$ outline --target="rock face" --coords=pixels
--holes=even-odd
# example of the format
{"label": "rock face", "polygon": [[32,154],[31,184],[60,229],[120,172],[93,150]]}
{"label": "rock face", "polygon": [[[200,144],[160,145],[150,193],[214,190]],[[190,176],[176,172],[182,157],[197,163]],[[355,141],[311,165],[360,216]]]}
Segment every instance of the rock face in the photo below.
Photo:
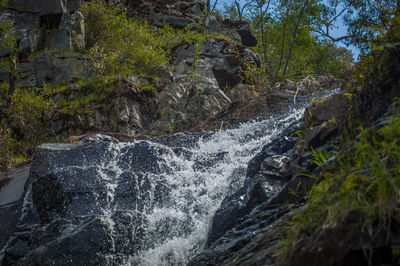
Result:
{"label": "rock face", "polygon": [[9,0],[8,5],[9,7],[16,10],[20,12],[28,12],[37,13],[40,15],[58,14],[63,13],[67,13],[72,12],[77,10],[82,2],[81,0],[66,0],[68,1],[62,0],[49,1],[33,0]]}
{"label": "rock face", "polygon": [[[88,77],[87,72],[82,69],[83,62],[81,55],[64,53],[84,48],[85,44],[84,37],[84,23],[82,15],[78,10],[82,1],[40,1],[10,0],[8,3],[8,8],[0,10],[0,21],[6,19],[10,20],[13,26],[13,33],[17,39],[19,51],[19,59],[17,63],[18,75],[18,86],[23,87],[42,86],[44,82],[51,83],[67,83],[77,79],[82,79]],[[8,73],[0,73],[0,81],[8,81]],[[3,56],[7,54],[7,51],[1,51]],[[32,56],[33,53],[37,53],[37,56]]]}
{"label": "rock face", "polygon": [[[20,232],[11,237],[7,243],[2,263],[4,265],[27,265],[42,264],[44,257],[47,264],[63,265],[67,262],[74,265],[91,264],[105,265],[126,263],[129,254],[133,254],[144,245],[141,235],[145,218],[142,212],[147,208],[151,208],[145,198],[155,197],[161,200],[166,196],[162,189],[158,189],[151,195],[152,180],[140,173],[162,171],[158,164],[161,154],[171,152],[161,146],[152,146],[144,142],[122,148],[117,154],[114,145],[118,140],[105,136],[92,136],[75,145],[65,145],[49,144],[41,146],[36,155],[36,163],[32,166],[29,179],[25,185],[27,189],[24,195],[21,218],[16,230]],[[112,176],[118,176],[118,180],[114,180]],[[162,186],[162,179],[157,182]],[[115,164],[109,164],[112,160]]]}
{"label": "rock face", "polygon": [[[0,11],[0,21],[6,20],[10,20],[13,26],[13,33],[20,37],[20,43],[19,45],[20,49],[20,53],[25,54],[25,55],[31,53],[35,51],[39,48],[40,41],[42,34],[40,27],[40,15],[33,13],[20,13],[14,10],[8,10],[4,9]],[[2,56],[6,55],[10,51],[1,51],[2,54],[0,54]]]}
{"label": "rock face", "polygon": [[197,24],[200,20],[203,10],[206,4],[206,0],[184,0],[172,1],[158,0],[154,1],[142,0],[137,0],[131,1],[126,1],[126,5],[130,14],[141,17],[144,17],[153,23],[161,26],[166,23],[174,27],[179,28],[183,28],[189,24],[193,23]]}
{"label": "rock face", "polygon": [[[65,51],[84,48],[85,47],[84,30],[85,32],[83,16],[79,11],[76,11],[72,13],[62,13],[61,18],[57,18],[57,21],[55,25],[48,25],[48,27],[53,27],[57,29],[47,34],[44,46],[45,49],[60,51]],[[50,23],[51,22],[45,22]]]}
{"label": "rock face", "polygon": [[8,9],[1,10],[1,19],[8,19],[12,22],[15,36],[20,39],[20,53],[26,56],[30,53],[42,48],[53,49],[60,51],[65,50],[71,50],[74,48],[84,48],[84,29],[82,17],[78,9],[82,1],[40,1],[10,0],[8,3]]}

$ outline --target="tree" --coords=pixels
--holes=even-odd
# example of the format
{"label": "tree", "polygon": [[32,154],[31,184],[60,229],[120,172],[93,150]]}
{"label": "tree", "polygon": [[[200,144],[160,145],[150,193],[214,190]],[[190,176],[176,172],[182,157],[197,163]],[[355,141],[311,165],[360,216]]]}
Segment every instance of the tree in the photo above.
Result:
{"label": "tree", "polygon": [[223,14],[227,17],[234,20],[244,20],[246,11],[253,2],[253,0],[239,1],[241,0],[235,0],[229,5],[224,4],[224,10]]}
{"label": "tree", "polygon": [[[322,22],[323,27],[320,28],[317,32],[323,37],[327,38],[333,42],[343,41],[347,44],[352,44],[358,46],[364,53],[370,51],[369,43],[375,40],[379,36],[383,35],[389,30],[390,24],[390,20],[400,12],[400,1],[396,0],[374,0],[370,1],[360,0],[329,0],[324,6]],[[338,20],[342,20],[348,27],[348,34],[336,38],[330,35],[330,30]]]}
{"label": "tree", "polygon": [[313,33],[320,11],[320,0],[307,0],[303,1],[297,0],[253,0],[249,11],[253,27],[259,42],[257,49],[262,55],[265,66],[265,71],[272,79],[280,76],[299,71],[299,66],[303,67],[307,59],[316,43]]}
{"label": "tree", "polygon": [[208,12],[214,12],[215,9],[218,3],[218,0],[215,0],[212,6],[211,4],[211,0],[207,0],[207,4],[206,2]]}

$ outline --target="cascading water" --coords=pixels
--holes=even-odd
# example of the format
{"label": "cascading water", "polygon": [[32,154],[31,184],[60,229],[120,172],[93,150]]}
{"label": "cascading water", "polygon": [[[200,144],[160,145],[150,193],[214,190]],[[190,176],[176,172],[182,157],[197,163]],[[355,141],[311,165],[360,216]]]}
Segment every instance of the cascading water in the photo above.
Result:
{"label": "cascading water", "polygon": [[[146,222],[142,233],[144,245],[137,254],[131,255],[128,264],[138,265],[185,265],[191,257],[201,251],[205,243],[213,215],[216,211],[225,197],[233,193],[243,185],[247,164],[252,157],[261,149],[263,145],[269,142],[287,126],[300,118],[304,112],[303,108],[293,108],[287,115],[276,117],[261,121],[254,121],[243,124],[236,129],[222,130],[218,131],[213,134],[201,137],[196,141],[187,145],[178,152],[164,153],[161,157],[158,167],[164,170],[154,175],[143,173],[139,175],[147,176],[153,183],[153,189],[157,187],[163,190],[162,200],[154,204],[154,198],[159,192],[153,191],[151,197],[138,199],[146,202],[142,212]],[[118,144],[120,149],[124,146],[133,144]],[[154,143],[150,145],[159,146]]]}
{"label": "cascading water", "polygon": [[213,217],[224,198],[235,193],[245,182],[247,163],[267,144],[289,125],[301,119],[307,101],[290,108],[287,114],[264,120],[245,123],[234,129],[202,133],[186,133],[163,139],[153,139],[125,143],[104,135],[91,136],[76,144],[43,144],[39,148],[27,182],[18,225],[18,233],[14,234],[0,253],[0,262],[7,264],[42,264],[45,257],[47,265],[73,264],[78,265],[85,263],[101,265],[184,265],[204,248]]}

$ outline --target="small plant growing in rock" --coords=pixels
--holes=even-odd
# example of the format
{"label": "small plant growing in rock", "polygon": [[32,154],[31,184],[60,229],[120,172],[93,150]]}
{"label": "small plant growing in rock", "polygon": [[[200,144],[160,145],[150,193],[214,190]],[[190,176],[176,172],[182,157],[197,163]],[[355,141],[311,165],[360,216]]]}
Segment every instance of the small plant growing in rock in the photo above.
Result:
{"label": "small plant growing in rock", "polygon": [[262,92],[271,92],[270,81],[268,78],[267,74],[265,72],[265,68],[262,66],[259,67],[252,64],[250,60],[245,60],[245,61],[242,68],[242,74],[243,72],[242,78],[243,82],[251,85],[251,86],[255,91]]}

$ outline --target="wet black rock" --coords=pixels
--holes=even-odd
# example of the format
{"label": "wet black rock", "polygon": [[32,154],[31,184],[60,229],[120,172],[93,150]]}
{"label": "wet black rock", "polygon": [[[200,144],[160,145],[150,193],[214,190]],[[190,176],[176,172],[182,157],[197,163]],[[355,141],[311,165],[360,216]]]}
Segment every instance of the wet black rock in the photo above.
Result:
{"label": "wet black rock", "polygon": [[[15,232],[9,239],[0,255],[1,265],[65,265],[66,263],[74,265],[92,264],[117,264],[126,263],[129,255],[135,254],[141,248],[147,245],[143,237],[143,230],[146,226],[143,210],[154,206],[145,205],[150,197],[155,198],[152,204],[163,201],[168,195],[169,191],[162,188],[162,180],[154,181],[142,172],[153,173],[169,171],[159,166],[161,155],[172,151],[161,145],[152,145],[146,142],[139,142],[134,145],[128,145],[118,148],[117,140],[107,136],[95,135],[83,140],[76,145],[62,144],[45,144],[40,146],[35,156],[36,158],[25,186],[21,214]],[[154,185],[158,190],[151,190]]]}
{"label": "wet black rock", "polygon": [[[284,187],[292,174],[290,164],[290,159],[288,156],[292,148],[298,139],[290,134],[301,127],[300,121],[295,121],[275,139],[270,143],[264,146],[261,152],[256,155],[248,164],[247,173],[244,186],[235,193],[224,200],[214,216],[212,225],[208,235],[206,247],[210,248],[206,252],[214,252],[210,250],[223,250],[227,248],[214,243],[226,233],[228,234],[235,228],[240,225],[246,215],[253,211],[255,207],[261,204],[267,203],[275,198]],[[240,237],[235,240],[228,241],[239,241]]]}

